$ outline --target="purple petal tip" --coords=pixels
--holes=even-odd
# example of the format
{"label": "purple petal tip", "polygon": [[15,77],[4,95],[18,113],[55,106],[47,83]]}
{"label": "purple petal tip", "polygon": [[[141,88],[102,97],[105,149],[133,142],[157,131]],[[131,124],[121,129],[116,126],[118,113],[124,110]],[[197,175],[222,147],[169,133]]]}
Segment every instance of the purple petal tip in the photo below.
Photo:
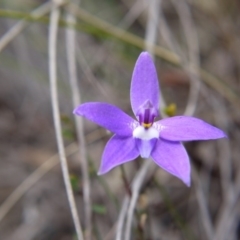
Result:
{"label": "purple petal tip", "polygon": [[191,185],[191,183],[190,178],[189,180],[185,182],[184,180],[184,182],[187,187],[190,187]]}
{"label": "purple petal tip", "polygon": [[191,185],[191,178],[190,173],[188,174],[184,174],[181,176],[179,176],[179,180],[180,178],[184,184],[188,187],[192,186]]}
{"label": "purple petal tip", "polygon": [[97,173],[98,176],[100,176],[104,174],[104,173],[99,170]]}
{"label": "purple petal tip", "polygon": [[98,171],[97,174],[99,176],[103,175],[107,173],[111,170],[112,170],[112,168],[110,169],[105,169],[103,168],[105,167],[101,166]]}
{"label": "purple petal tip", "polygon": [[148,56],[151,57],[151,56],[147,51],[143,51],[139,56],[140,57],[144,56]]}
{"label": "purple petal tip", "polygon": [[227,134],[224,132],[223,133],[224,138],[228,138],[227,139],[229,138]]}
{"label": "purple petal tip", "polygon": [[81,116],[81,112],[80,114],[79,109],[81,106],[81,105],[77,107],[73,110],[73,114]]}
{"label": "purple petal tip", "polygon": [[139,56],[137,60],[137,61],[141,60],[140,61],[142,60],[146,62],[144,63],[148,63],[152,64],[153,62],[152,56],[146,51],[145,51],[143,52],[142,52]]}

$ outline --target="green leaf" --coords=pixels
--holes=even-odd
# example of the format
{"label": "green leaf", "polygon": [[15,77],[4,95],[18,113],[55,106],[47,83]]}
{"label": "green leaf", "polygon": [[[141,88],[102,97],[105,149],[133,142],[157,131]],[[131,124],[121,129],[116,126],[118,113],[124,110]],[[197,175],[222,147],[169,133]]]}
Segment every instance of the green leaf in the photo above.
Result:
{"label": "green leaf", "polygon": [[78,191],[79,189],[79,180],[77,176],[73,174],[70,175],[70,180],[73,191]]}
{"label": "green leaf", "polygon": [[93,213],[94,211],[95,213],[103,215],[106,214],[106,210],[105,206],[96,204],[92,206]]}

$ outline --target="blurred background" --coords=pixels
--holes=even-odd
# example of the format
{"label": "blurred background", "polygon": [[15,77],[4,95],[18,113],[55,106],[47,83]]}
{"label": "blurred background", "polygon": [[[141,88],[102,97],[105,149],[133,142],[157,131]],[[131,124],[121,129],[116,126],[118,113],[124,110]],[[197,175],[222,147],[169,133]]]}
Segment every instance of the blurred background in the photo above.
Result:
{"label": "blurred background", "polygon": [[[72,94],[69,82],[67,51],[69,44],[66,39],[67,29],[73,29],[76,33],[76,56],[78,83],[82,102],[91,101],[102,101],[117,105],[132,116],[129,97],[129,91],[132,71],[136,60],[142,50],[147,49],[154,54],[163,98],[161,110],[162,114],[170,116],[186,114],[196,116],[224,130],[230,138],[215,141],[193,142],[185,144],[191,159],[192,171],[192,185],[189,189],[181,181],[159,168],[148,172],[144,179],[136,205],[132,230],[131,239],[136,240],[235,240],[240,239],[240,146],[240,31],[240,1],[214,0],[82,0],[69,2],[60,2],[60,17],[57,41],[57,76],[62,130],[70,173],[70,178],[83,230],[86,228],[83,198],[83,179],[77,142],[77,137],[73,114]],[[30,0],[1,0],[0,6],[0,239],[7,240],[49,239],[54,240],[77,239],[75,233],[57,154],[57,147],[53,122],[49,84],[49,56],[48,49],[49,19],[52,1]],[[103,149],[111,135],[103,129],[92,123],[84,120],[84,132],[91,190],[92,228],[92,239],[100,240],[115,239],[117,228],[117,221],[122,208],[123,200],[129,193],[128,186],[146,160],[140,159],[124,165],[124,171],[119,167],[102,176],[97,175]],[[67,15],[75,17],[76,24],[69,24]]]}

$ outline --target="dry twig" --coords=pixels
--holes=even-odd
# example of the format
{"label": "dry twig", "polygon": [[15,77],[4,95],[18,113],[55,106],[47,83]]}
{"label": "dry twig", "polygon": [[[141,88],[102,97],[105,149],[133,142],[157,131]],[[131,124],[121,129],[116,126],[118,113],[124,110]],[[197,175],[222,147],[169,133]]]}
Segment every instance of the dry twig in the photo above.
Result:
{"label": "dry twig", "polygon": [[[91,215],[91,211],[90,182],[88,170],[88,164],[86,154],[86,147],[84,133],[83,119],[75,116],[75,123],[77,131],[77,135],[79,143],[79,150],[83,181],[83,191],[84,207],[85,213],[86,235],[86,239],[91,239],[91,232],[92,226]],[[76,44],[75,40],[76,36],[74,29],[69,28],[66,32],[66,40],[67,58],[69,73],[69,77],[72,95],[72,100],[74,108],[81,103],[81,98],[80,91],[78,85],[77,75],[76,62],[76,47],[75,49]],[[75,18],[72,14],[67,14],[67,22],[72,23],[70,24],[75,24]]]}
{"label": "dry twig", "polygon": [[53,6],[50,17],[49,36],[49,75],[50,81],[51,99],[52,103],[53,115],[55,129],[58,148],[63,176],[67,194],[68,199],[72,215],[76,231],[78,239],[81,240],[83,239],[83,235],[78,215],[76,205],[74,198],[73,191],[71,186],[69,172],[66,157],[63,140],[62,135],[62,131],[60,119],[59,106],[58,100],[57,83],[57,75],[56,58],[57,60],[56,51],[57,36],[59,16],[60,14],[59,9],[55,6]]}

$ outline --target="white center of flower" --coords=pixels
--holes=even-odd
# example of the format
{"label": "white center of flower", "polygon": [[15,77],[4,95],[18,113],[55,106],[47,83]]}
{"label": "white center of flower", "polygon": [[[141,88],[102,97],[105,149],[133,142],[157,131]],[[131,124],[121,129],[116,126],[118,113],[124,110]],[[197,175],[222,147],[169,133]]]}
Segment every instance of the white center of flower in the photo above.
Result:
{"label": "white center of flower", "polygon": [[156,128],[152,127],[148,128],[147,129],[142,126],[139,126],[135,128],[133,132],[133,137],[138,138],[144,140],[149,140],[155,138],[159,138],[159,132]]}

